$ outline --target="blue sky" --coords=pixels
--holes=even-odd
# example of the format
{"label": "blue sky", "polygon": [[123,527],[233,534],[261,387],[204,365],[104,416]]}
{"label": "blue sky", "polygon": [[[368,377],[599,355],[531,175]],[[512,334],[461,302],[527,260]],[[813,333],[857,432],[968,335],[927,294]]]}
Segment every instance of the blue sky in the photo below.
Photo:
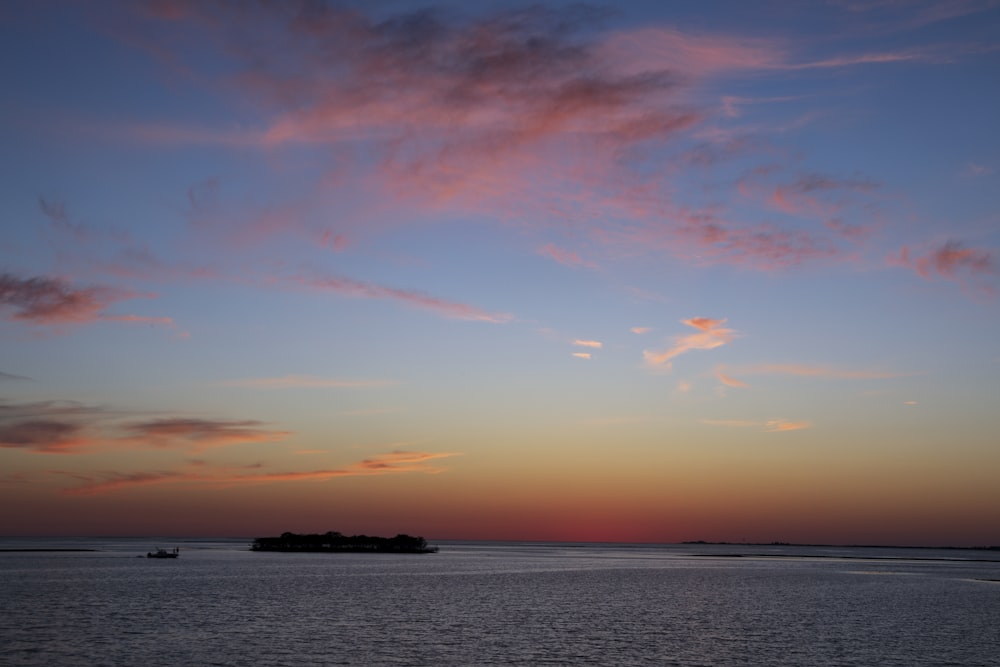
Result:
{"label": "blue sky", "polygon": [[846,1],[805,3],[620,3],[614,6],[415,3],[8,3],[0,12],[0,69],[8,91],[0,105],[0,340],[0,534],[262,534],[284,530],[416,533],[436,537],[658,541],[709,539],[958,544],[998,543],[997,346],[999,116],[997,2]]}

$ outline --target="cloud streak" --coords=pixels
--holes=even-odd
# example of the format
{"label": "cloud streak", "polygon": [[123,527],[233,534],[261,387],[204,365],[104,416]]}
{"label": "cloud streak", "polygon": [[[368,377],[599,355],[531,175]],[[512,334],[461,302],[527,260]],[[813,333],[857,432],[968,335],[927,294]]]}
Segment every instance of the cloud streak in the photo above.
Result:
{"label": "cloud streak", "polygon": [[783,419],[773,419],[765,421],[748,420],[740,419],[702,419],[702,423],[708,425],[735,428],[753,428],[772,433],[794,431],[808,429],[812,427],[812,423],[804,420],[794,421]]}
{"label": "cloud streak", "polygon": [[456,452],[436,452],[402,451],[398,450],[374,456],[341,468],[293,471],[261,472],[250,473],[234,471],[230,468],[214,468],[204,464],[194,465],[182,470],[171,470],[128,472],[111,471],[94,475],[70,474],[84,483],[63,490],[63,494],[86,496],[98,495],[136,487],[172,483],[193,483],[215,488],[228,488],[232,486],[333,479],[343,477],[371,476],[393,474],[438,474],[446,470],[430,462],[460,455]]}
{"label": "cloud streak", "polygon": [[434,312],[447,318],[497,323],[505,323],[513,319],[513,315],[506,313],[489,312],[477,307],[432,296],[422,292],[389,287],[342,277],[329,278],[299,278],[296,282],[300,285],[317,291],[328,291],[354,298],[382,299],[400,302],[407,305]]}
{"label": "cloud streak", "polygon": [[129,424],[124,427],[128,435],[126,440],[140,445],[161,448],[182,445],[193,445],[198,451],[216,447],[259,442],[274,442],[286,439],[291,432],[264,429],[261,422],[253,420],[234,421],[181,418],[164,418]]}
{"label": "cloud streak", "polygon": [[47,454],[85,454],[99,449],[192,448],[198,451],[216,447],[259,442],[277,442],[289,438],[291,432],[266,428],[262,422],[251,420],[228,420],[176,417],[155,418],[136,421],[135,414],[72,402],[46,401],[33,403],[0,403],[0,448],[18,449]]}

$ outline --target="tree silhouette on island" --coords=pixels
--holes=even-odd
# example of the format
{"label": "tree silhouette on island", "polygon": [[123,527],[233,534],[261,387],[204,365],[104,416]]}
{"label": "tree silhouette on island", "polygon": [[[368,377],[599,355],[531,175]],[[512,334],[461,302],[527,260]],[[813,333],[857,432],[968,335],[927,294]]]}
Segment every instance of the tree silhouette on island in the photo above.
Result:
{"label": "tree silhouette on island", "polygon": [[399,534],[391,538],[362,535],[346,536],[333,530],[323,534],[297,534],[289,532],[282,533],[280,537],[256,537],[250,547],[254,551],[307,552],[361,552],[384,553],[433,553],[438,551],[437,547],[428,546],[425,538]]}

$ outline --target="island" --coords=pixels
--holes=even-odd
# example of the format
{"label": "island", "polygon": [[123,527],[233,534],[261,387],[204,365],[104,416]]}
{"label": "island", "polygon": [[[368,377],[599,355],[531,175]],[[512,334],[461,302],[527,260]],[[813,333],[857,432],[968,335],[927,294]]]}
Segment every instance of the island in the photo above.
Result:
{"label": "island", "polygon": [[415,537],[404,534],[399,534],[391,538],[362,535],[346,536],[338,532],[330,531],[323,534],[297,534],[289,532],[282,533],[279,537],[256,537],[249,548],[253,551],[301,552],[360,552],[383,553],[433,553],[438,551],[437,547],[429,547],[424,537]]}

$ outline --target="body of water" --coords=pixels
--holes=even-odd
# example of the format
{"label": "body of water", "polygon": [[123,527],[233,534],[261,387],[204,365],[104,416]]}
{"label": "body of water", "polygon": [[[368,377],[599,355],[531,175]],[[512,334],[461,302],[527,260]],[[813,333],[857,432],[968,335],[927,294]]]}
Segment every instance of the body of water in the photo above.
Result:
{"label": "body of water", "polygon": [[[249,540],[0,539],[0,549],[91,549],[95,551],[0,551],[0,665],[573,665],[1000,665],[1000,555],[996,551],[695,545],[585,545],[498,543],[439,543],[440,552],[428,555],[255,553],[248,550]],[[157,547],[182,549],[177,560],[146,559],[144,553]]]}

